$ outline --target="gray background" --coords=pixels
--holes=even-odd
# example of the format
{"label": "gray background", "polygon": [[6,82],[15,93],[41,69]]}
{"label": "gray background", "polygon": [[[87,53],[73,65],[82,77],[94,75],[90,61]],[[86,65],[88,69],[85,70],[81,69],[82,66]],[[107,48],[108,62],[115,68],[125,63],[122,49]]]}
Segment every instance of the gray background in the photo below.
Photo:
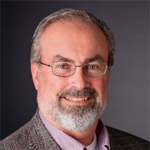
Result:
{"label": "gray background", "polygon": [[99,18],[106,22],[113,32],[116,40],[115,64],[111,71],[109,88],[108,105],[105,112],[102,117],[103,122],[107,125],[111,126],[130,133],[150,141],[149,134],[149,71],[148,73],[149,67],[149,1],[134,1],[130,2],[126,1],[122,2],[114,1],[84,1],[80,2],[66,1],[33,2],[12,2],[2,2],[1,5],[1,34],[1,78],[1,130],[1,140],[25,124],[34,114],[37,108],[36,99],[36,92],[33,85],[30,70],[30,62],[29,58],[32,35],[37,25],[42,18],[59,9],[66,7],[81,9],[92,12],[94,14]]}

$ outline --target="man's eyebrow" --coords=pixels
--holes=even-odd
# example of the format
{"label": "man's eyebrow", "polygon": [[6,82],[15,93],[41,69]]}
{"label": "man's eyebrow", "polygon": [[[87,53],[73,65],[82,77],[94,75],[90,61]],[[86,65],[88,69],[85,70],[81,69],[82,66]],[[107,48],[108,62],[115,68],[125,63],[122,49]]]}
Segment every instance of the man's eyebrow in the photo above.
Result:
{"label": "man's eyebrow", "polygon": [[85,63],[96,61],[100,61],[104,62],[104,60],[100,55],[96,55],[96,56],[86,59]]}
{"label": "man's eyebrow", "polygon": [[[68,62],[75,63],[75,61],[66,57],[60,55],[56,55],[53,60],[53,62],[60,61]],[[104,59],[99,55],[95,55],[94,57],[88,58],[86,59],[84,63],[86,63],[96,61],[100,61],[104,62]]]}
{"label": "man's eyebrow", "polygon": [[74,63],[74,61],[66,57],[64,57],[60,55],[56,55],[53,60],[53,62],[60,61],[70,62]]}

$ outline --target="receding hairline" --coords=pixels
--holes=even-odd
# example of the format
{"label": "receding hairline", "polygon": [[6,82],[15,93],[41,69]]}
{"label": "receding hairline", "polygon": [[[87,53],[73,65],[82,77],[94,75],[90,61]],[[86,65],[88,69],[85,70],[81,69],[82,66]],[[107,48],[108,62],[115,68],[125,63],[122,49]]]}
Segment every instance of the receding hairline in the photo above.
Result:
{"label": "receding hairline", "polygon": [[54,12],[48,16],[43,19],[38,25],[36,29],[32,38],[32,43],[30,57],[31,62],[36,62],[40,61],[41,57],[40,52],[39,40],[41,36],[43,33],[47,28],[48,27],[55,22],[58,22],[62,20],[64,21],[65,19],[67,21],[71,20],[75,20],[75,18],[79,18],[77,19],[86,23],[92,24],[98,27],[104,34],[104,35],[106,38],[108,46],[109,57],[108,61],[108,65],[111,66],[113,65],[114,61],[115,43],[114,37],[113,34],[109,28],[106,24],[106,23],[99,19],[91,13],[83,10],[78,10],[70,8],[66,8],[59,10],[55,12]]}
{"label": "receding hairline", "polygon": [[84,19],[81,18],[83,17],[77,16],[69,16],[61,18],[60,18],[53,21],[49,23],[47,23],[47,24],[44,28],[40,35],[40,38],[47,29],[48,28],[52,25],[56,23],[65,22],[69,22],[67,23],[71,22],[70,23],[74,22],[78,22],[79,24],[79,22],[91,25],[93,25],[99,29],[100,29],[100,32],[101,30],[106,38],[104,31],[103,33],[103,31],[99,26],[92,22]]}
{"label": "receding hairline", "polygon": [[[92,22],[87,21],[77,17],[78,16],[72,16],[68,18],[62,18],[53,22],[48,24],[41,33],[40,36],[39,40],[40,52],[42,55],[41,51],[42,53],[41,44],[41,39],[44,33],[52,26],[58,23],[64,22],[64,23],[68,22],[66,23],[73,23],[74,22],[84,24],[91,25],[98,29],[100,33],[102,33],[106,41],[107,45],[107,51],[109,49],[108,44],[108,42],[105,34],[101,28],[97,25]],[[61,27],[60,24],[59,26]]]}

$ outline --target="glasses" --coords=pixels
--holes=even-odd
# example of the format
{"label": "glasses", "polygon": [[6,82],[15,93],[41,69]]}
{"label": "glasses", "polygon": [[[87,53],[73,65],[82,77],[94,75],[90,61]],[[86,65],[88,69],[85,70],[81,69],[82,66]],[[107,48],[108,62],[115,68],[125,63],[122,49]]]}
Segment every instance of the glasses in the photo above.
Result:
{"label": "glasses", "polygon": [[60,62],[55,62],[51,65],[50,65],[40,62],[39,63],[46,66],[51,67],[51,69],[54,75],[61,77],[68,77],[72,75],[76,72],[76,67],[82,67],[82,69],[85,75],[91,77],[96,77],[103,76],[105,74],[108,67],[104,62],[98,61],[97,61],[86,63],[82,66],[76,66],[72,63],[68,62],[65,62],[61,61],[63,62],[58,61]]}

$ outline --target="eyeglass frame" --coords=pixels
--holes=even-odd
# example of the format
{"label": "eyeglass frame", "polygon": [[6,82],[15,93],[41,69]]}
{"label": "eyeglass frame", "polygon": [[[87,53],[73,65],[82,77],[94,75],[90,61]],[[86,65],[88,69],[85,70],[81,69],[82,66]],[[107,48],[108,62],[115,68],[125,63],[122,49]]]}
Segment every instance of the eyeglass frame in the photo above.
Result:
{"label": "eyeglass frame", "polygon": [[[56,75],[53,71],[53,69],[51,69],[53,74],[56,76],[61,77],[69,77],[73,75],[76,71],[76,67],[82,67],[83,72],[86,76],[94,78],[97,77],[103,76],[105,74],[108,67],[108,65],[106,65],[106,63],[99,61],[104,64],[105,64],[105,70],[103,74],[99,76],[90,76],[86,74],[84,70],[84,66],[89,63],[91,62],[85,63],[81,66],[77,66],[73,63],[69,62],[67,62],[73,64],[75,68],[73,74],[72,74],[68,76],[62,76]],[[54,63],[61,62],[66,62],[64,61],[56,61],[52,63],[52,65],[49,65],[44,63],[40,61],[36,63],[38,63],[52,68],[53,68],[53,65]]]}

